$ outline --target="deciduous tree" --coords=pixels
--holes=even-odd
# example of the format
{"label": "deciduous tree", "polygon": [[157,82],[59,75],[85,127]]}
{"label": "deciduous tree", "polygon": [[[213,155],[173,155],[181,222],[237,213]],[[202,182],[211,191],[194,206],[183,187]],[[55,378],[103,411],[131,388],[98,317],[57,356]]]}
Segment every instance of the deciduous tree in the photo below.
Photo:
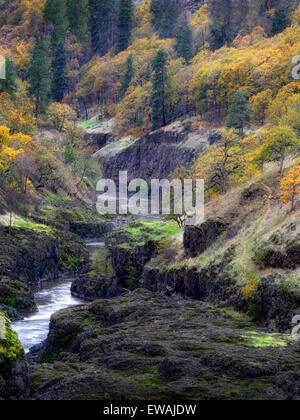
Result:
{"label": "deciduous tree", "polygon": [[153,61],[153,73],[151,102],[152,108],[152,126],[153,130],[154,130],[166,125],[167,119],[167,107],[168,85],[168,81],[169,81],[167,69],[168,58],[165,49],[159,49]]}
{"label": "deciduous tree", "polygon": [[293,211],[295,207],[295,200],[297,195],[300,194],[300,164],[298,164],[288,171],[284,177],[281,182],[281,189],[282,193],[281,200],[283,204],[286,204],[291,203],[291,211]]}
{"label": "deciduous tree", "polygon": [[257,155],[254,160],[257,162],[280,162],[280,168],[279,173],[281,178],[283,173],[285,160],[288,154],[294,150],[299,150],[300,146],[300,142],[295,133],[290,127],[284,126],[279,126],[270,130],[266,143],[262,148]]}

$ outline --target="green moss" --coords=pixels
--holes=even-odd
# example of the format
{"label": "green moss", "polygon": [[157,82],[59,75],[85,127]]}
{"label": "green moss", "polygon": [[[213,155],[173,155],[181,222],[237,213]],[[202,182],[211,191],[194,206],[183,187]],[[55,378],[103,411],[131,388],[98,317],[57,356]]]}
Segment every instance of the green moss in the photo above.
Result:
{"label": "green moss", "polygon": [[19,311],[23,312],[28,311],[35,311],[36,307],[33,293],[24,284],[12,279],[4,278],[0,281],[0,304],[10,308],[14,308]]}
{"label": "green moss", "polygon": [[225,314],[238,321],[247,322],[251,322],[251,318],[245,315],[234,310],[235,309],[225,309],[224,312]]}
{"label": "green moss", "polygon": [[261,333],[254,331],[249,331],[247,332],[241,336],[244,340],[245,341],[242,342],[251,347],[259,348],[270,347],[285,347],[289,344],[290,340],[289,336],[281,334],[269,334]]}
{"label": "green moss", "polygon": [[51,206],[45,206],[41,208],[42,213],[47,216],[47,218],[53,221],[60,222],[76,222],[97,223],[99,220],[99,216],[96,211],[90,210],[90,211],[83,209],[79,207],[76,207],[71,210],[70,209],[58,208]]}
{"label": "green moss", "polygon": [[45,193],[50,202],[53,202],[51,203],[56,204],[61,203],[62,199],[56,195],[48,191],[45,191]]}
{"label": "green moss", "polygon": [[117,245],[124,249],[128,250],[132,249],[132,245],[130,242],[134,243],[135,246],[144,246],[147,242],[151,241],[159,243],[161,241],[169,237],[175,236],[181,232],[181,230],[176,222],[170,221],[171,222],[163,221],[154,222],[148,221],[141,221],[132,223],[124,229],[125,233],[129,234],[129,239]]}
{"label": "green moss", "polygon": [[115,275],[111,260],[111,256],[109,251],[107,248],[103,247],[97,253],[94,258],[93,264],[92,267],[92,271],[90,275],[95,278],[97,274],[98,275],[111,278]]}
{"label": "green moss", "polygon": [[5,335],[5,340],[0,340],[0,366],[6,363],[11,363],[16,361],[21,358],[24,358],[24,350],[21,344],[15,331],[12,330],[10,321],[8,319],[3,313],[0,313],[1,321],[2,319],[1,325],[3,322],[2,328],[1,335]]}
{"label": "green moss", "polygon": [[127,274],[125,280],[125,284],[126,288],[132,291],[136,289],[140,286],[140,282],[143,274],[134,267],[130,266],[127,271]]}
{"label": "green moss", "polygon": [[94,128],[98,126],[99,126],[100,122],[99,121],[91,120],[86,120],[84,121],[83,121],[78,124],[80,127],[87,128]]}
{"label": "green moss", "polygon": [[63,243],[61,256],[59,262],[59,268],[64,272],[72,272],[77,270],[80,264],[80,262],[79,258],[74,255],[74,250],[71,243],[70,243],[66,241]]}

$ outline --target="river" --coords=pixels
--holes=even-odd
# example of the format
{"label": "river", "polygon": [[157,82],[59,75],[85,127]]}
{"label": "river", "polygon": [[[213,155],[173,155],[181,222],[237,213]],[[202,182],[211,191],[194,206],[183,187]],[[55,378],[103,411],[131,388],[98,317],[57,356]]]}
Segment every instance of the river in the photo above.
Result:
{"label": "river", "polygon": [[[23,320],[17,321],[12,324],[13,328],[17,333],[26,353],[30,350],[30,348],[40,343],[46,339],[48,334],[50,318],[56,312],[65,308],[83,303],[83,301],[72,296],[70,290],[73,279],[72,277],[60,279],[55,281],[44,282],[35,290],[35,297],[38,309],[36,313],[25,316]],[[90,252],[90,258],[93,259],[98,250],[104,246],[104,242],[101,240],[88,241],[87,245]]]}

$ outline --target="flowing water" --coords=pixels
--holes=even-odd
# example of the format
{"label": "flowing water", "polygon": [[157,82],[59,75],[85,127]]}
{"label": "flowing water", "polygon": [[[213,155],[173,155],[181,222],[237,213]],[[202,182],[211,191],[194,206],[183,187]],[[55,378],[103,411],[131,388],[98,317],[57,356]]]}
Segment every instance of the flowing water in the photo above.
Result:
{"label": "flowing water", "polygon": [[[72,296],[70,290],[73,278],[65,278],[55,281],[43,282],[36,291],[35,296],[38,309],[38,312],[28,315],[22,320],[14,322],[12,325],[25,349],[25,352],[28,352],[30,348],[40,343],[46,339],[48,334],[50,318],[56,312],[65,308],[83,303],[83,301]],[[104,244],[104,242],[95,240],[87,243],[91,258]]]}

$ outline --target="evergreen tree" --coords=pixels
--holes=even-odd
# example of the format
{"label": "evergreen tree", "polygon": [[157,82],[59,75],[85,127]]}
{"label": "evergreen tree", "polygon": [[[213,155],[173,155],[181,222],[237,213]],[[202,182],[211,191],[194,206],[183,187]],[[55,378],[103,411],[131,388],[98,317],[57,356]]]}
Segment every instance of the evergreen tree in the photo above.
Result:
{"label": "evergreen tree", "polygon": [[83,44],[87,42],[88,38],[88,29],[87,25],[88,19],[88,15],[87,4],[85,0],[67,0],[67,16],[69,25],[71,32],[75,35],[79,42],[83,43]]}
{"label": "evergreen tree", "polygon": [[232,7],[231,0],[215,0],[211,7],[211,16],[212,22],[210,28],[210,40],[211,48],[214,50],[221,48],[224,44],[230,44],[234,38],[231,27],[231,11]]}
{"label": "evergreen tree", "polygon": [[28,79],[29,85],[29,94],[34,98],[35,104],[35,112],[36,116],[45,111],[45,108],[49,100],[50,79],[49,62],[48,54],[49,46],[48,42],[44,39],[38,40],[34,49],[32,58],[29,70],[29,75]]}
{"label": "evergreen tree", "polygon": [[118,14],[117,31],[116,52],[118,53],[127,49],[128,48],[131,36],[132,25],[133,15],[133,0],[120,0]]}
{"label": "evergreen tree", "polygon": [[62,39],[65,38],[67,31],[66,16],[65,18],[64,4],[62,0],[46,0],[45,6],[43,11],[45,20],[53,25],[52,41],[53,45]]}
{"label": "evergreen tree", "polygon": [[127,60],[126,65],[126,70],[123,77],[122,84],[122,91],[123,95],[125,95],[127,90],[128,90],[130,84],[135,72],[133,64],[133,56],[134,55],[130,54]]}
{"label": "evergreen tree", "polygon": [[277,8],[275,11],[273,18],[272,25],[272,29],[271,31],[272,35],[275,35],[282,32],[285,29],[291,24],[291,20],[289,10],[286,6],[281,8]]}
{"label": "evergreen tree", "polygon": [[168,89],[168,78],[167,67],[168,59],[166,51],[163,49],[159,49],[153,61],[153,69],[154,73],[152,83],[151,105],[152,107],[152,126],[154,130],[166,125],[167,121],[167,111]]}
{"label": "evergreen tree", "polygon": [[251,116],[252,110],[250,106],[249,99],[249,95],[247,90],[241,90],[243,89],[237,91],[234,95],[230,106],[228,115],[226,123],[227,128],[234,128],[239,130],[239,135],[243,135],[245,125],[251,121]]}
{"label": "evergreen tree", "polygon": [[152,23],[155,29],[158,33],[161,38],[172,38],[175,34],[176,24],[179,14],[179,9],[178,0],[152,0],[151,2],[150,11],[152,15]]}
{"label": "evergreen tree", "polygon": [[51,69],[52,70],[51,91],[52,98],[56,102],[61,102],[63,98],[67,88],[67,80],[66,71],[67,63],[68,59],[67,54],[65,47],[65,41],[61,39],[53,48],[53,57]]}
{"label": "evergreen tree", "polygon": [[175,47],[177,52],[178,56],[184,58],[188,64],[193,57],[193,37],[192,30],[188,22],[186,22],[181,26],[179,27],[176,34],[177,42]]}
{"label": "evergreen tree", "polygon": [[101,55],[105,55],[112,47],[114,43],[116,27],[116,21],[117,17],[116,12],[116,0],[88,0],[89,14],[89,29],[91,36],[91,40],[92,48],[93,52]]}
{"label": "evergreen tree", "polygon": [[2,80],[0,80],[0,91],[6,92],[10,94],[13,97],[17,89],[17,81],[16,83],[17,75],[14,66],[11,60],[6,58],[5,62],[5,66],[6,78]]}

